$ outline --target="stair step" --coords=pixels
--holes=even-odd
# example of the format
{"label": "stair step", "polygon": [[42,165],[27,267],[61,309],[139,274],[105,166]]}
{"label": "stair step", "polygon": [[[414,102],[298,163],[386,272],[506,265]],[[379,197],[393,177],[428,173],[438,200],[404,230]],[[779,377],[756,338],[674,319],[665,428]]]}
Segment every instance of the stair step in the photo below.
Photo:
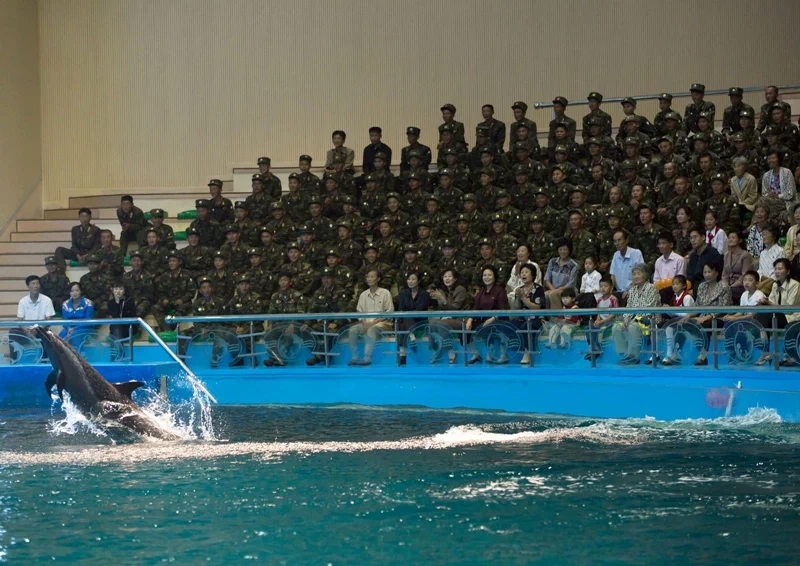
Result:
{"label": "stair step", "polygon": [[[17,232],[65,232],[69,234],[72,227],[76,225],[76,220],[51,220],[29,219],[29,220],[17,220]],[[109,219],[105,220],[101,220],[93,223],[101,229],[106,229],[111,230],[118,238],[120,227],[118,221]],[[167,223],[176,231],[184,231],[191,224],[191,220],[180,220],[171,218]]]}
{"label": "stair step", "polygon": [[57,231],[53,232],[11,232],[11,243],[22,243],[35,242],[44,243],[69,242],[71,239],[71,235],[69,231]]}
{"label": "stair step", "polygon": [[6,279],[0,279],[0,291],[13,291],[17,293],[23,293],[26,291],[24,283],[24,279],[16,278],[10,278]]}
{"label": "stair step", "polygon": [[[143,210],[147,210],[158,207],[168,209],[164,201],[171,201],[194,204],[195,199],[209,198],[208,188],[204,187],[191,192],[174,192],[133,194],[134,204]],[[116,209],[119,205],[122,194],[69,197],[69,209],[78,209],[82,207],[88,207],[93,209],[108,208]],[[242,200],[251,193],[249,184],[246,191],[237,193],[233,191],[233,181],[223,182],[223,195],[232,200]]]}
{"label": "stair step", "polygon": [[17,304],[19,300],[23,297],[26,291],[25,289],[24,282],[16,281],[18,289],[10,290],[0,290],[0,304]]}
{"label": "stair step", "polygon": [[24,295],[24,291],[18,294],[19,295],[14,303],[4,304],[0,304],[0,318],[8,319],[12,319],[16,318],[19,299]]}
{"label": "stair step", "polygon": [[[69,208],[65,209],[60,209],[44,210],[44,219],[53,220],[63,219],[64,220],[73,220],[76,226],[77,225],[79,212],[80,208]],[[94,220],[105,219],[116,220],[116,207],[97,208],[96,207],[92,209],[92,216]]]}
{"label": "stair step", "polygon": [[22,253],[12,254],[0,254],[0,266],[37,266],[44,267],[44,259],[53,253],[49,251],[45,253],[31,254]]}
{"label": "stair step", "polygon": [[63,241],[43,242],[0,242],[0,254],[40,253],[52,255],[57,247],[63,247],[70,248],[71,244],[67,239]]}

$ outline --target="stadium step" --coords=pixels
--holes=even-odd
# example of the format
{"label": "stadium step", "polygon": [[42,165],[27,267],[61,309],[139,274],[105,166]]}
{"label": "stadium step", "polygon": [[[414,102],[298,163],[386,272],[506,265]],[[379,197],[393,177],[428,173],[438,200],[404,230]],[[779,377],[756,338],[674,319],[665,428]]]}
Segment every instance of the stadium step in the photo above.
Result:
{"label": "stadium step", "polygon": [[13,302],[15,303],[0,304],[0,318],[5,319],[12,319],[16,318],[19,299],[25,294],[24,290],[18,293],[17,300]]}
{"label": "stadium step", "polygon": [[[17,232],[64,232],[69,234],[72,227],[76,225],[76,220],[35,220],[17,220]],[[116,219],[109,219],[105,220],[100,220],[94,223],[101,229],[108,229],[118,235],[120,227]],[[172,218],[167,222],[176,231],[185,231],[192,222],[189,220],[181,220]]]}
{"label": "stadium step", "polygon": [[[168,211],[173,215],[182,210],[192,208],[196,199],[209,197],[208,189],[198,189],[197,192],[185,193],[172,193],[137,195],[133,195],[135,205],[145,211],[155,208],[161,208]],[[96,209],[112,209],[114,212],[111,218],[116,218],[116,210],[119,206],[121,195],[108,195],[92,196],[70,197],[69,202],[70,210],[76,210],[82,207],[87,207],[93,210],[93,214]],[[247,192],[235,193],[231,190],[227,191],[223,190],[223,195],[232,201],[243,200],[250,194],[249,189]]]}
{"label": "stadium step", "polygon": [[[43,215],[45,220],[72,220],[76,225],[80,208],[69,208],[67,209],[61,209],[45,210]],[[112,207],[100,208],[96,207],[91,209],[94,221],[107,219],[116,220],[116,208]]]}
{"label": "stadium step", "polygon": [[44,258],[52,254],[52,251],[36,254],[32,253],[0,254],[0,266],[44,266]]}
{"label": "stadium step", "polygon": [[35,242],[40,243],[67,242],[71,241],[71,235],[69,231],[58,231],[54,232],[11,232],[11,243],[31,243]]}
{"label": "stadium step", "polygon": [[54,254],[56,247],[63,247],[69,248],[71,244],[68,239],[61,241],[33,242],[0,242],[0,254],[28,254],[26,253],[36,254],[40,253],[48,255]]}
{"label": "stadium step", "polygon": [[0,279],[0,292],[13,291],[17,293],[24,293],[25,291],[24,279],[15,277],[13,278],[8,278]]}

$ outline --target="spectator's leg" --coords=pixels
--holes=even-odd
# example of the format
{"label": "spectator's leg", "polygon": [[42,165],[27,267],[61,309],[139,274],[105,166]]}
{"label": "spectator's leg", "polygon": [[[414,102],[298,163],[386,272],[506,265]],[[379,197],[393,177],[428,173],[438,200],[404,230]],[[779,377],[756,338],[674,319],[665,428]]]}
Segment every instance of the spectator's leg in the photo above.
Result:
{"label": "spectator's leg", "polygon": [[348,336],[351,353],[351,361],[358,361],[358,336],[362,333],[364,328],[362,324],[359,323],[354,325],[349,329]]}
{"label": "spectator's leg", "polygon": [[619,355],[625,355],[627,348],[627,338],[625,329],[622,324],[615,324],[612,329],[612,336],[615,343],[615,347],[616,351]]}
{"label": "spectator's leg", "polygon": [[545,292],[546,298],[547,307],[551,309],[557,309],[561,308],[561,291],[555,290],[551,290]]}
{"label": "spectator's leg", "polygon": [[638,359],[641,351],[642,331],[641,327],[633,321],[632,321],[628,328],[628,345],[627,356],[634,359]]}
{"label": "spectator's leg", "polygon": [[378,338],[381,331],[377,325],[371,325],[366,333],[367,340],[365,340],[364,357],[364,362],[370,362],[374,349],[375,343]]}
{"label": "spectator's leg", "polygon": [[57,267],[60,272],[64,273],[66,269],[66,259],[74,260],[72,259],[78,260],[77,254],[70,249],[62,247],[57,247],[54,255],[57,263]]}

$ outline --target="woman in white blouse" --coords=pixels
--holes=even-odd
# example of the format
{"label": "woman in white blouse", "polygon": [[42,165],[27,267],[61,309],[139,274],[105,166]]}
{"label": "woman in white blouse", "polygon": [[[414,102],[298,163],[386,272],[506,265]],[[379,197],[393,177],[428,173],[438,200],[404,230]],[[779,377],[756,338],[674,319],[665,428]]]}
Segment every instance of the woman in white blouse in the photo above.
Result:
{"label": "woman in white blouse", "polygon": [[509,297],[509,304],[512,304],[516,296],[515,292],[517,288],[523,285],[523,281],[521,275],[521,268],[527,264],[532,264],[536,266],[535,281],[536,285],[542,285],[541,267],[531,259],[532,253],[531,247],[527,243],[523,243],[518,246],[516,253],[517,260],[512,267],[506,287],[506,290]]}
{"label": "woman in white blouse", "polygon": [[782,246],[778,243],[778,233],[776,227],[769,225],[762,230],[762,235],[764,244],[764,248],[759,257],[759,264],[758,271],[760,278],[758,288],[763,294],[768,296],[771,290],[775,280],[774,273],[774,264],[775,260],[785,257],[784,250]]}
{"label": "woman in white blouse", "polygon": [[762,197],[769,200],[774,199],[781,199],[787,212],[791,212],[797,200],[797,195],[794,175],[790,169],[781,166],[782,162],[782,156],[780,152],[776,150],[771,150],[767,157],[767,162],[770,170],[765,173],[762,178]]}

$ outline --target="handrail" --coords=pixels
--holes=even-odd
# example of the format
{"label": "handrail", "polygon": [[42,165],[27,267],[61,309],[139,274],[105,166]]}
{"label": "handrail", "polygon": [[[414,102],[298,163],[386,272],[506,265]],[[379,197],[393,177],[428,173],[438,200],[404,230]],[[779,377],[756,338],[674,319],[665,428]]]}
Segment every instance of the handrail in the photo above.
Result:
{"label": "handrail", "polygon": [[234,315],[230,316],[185,316],[181,317],[167,316],[167,322],[171,324],[187,322],[215,323],[247,322],[251,321],[274,322],[306,320],[310,318],[317,320],[328,320],[386,318],[394,319],[415,318],[441,318],[534,317],[553,317],[562,316],[567,312],[571,315],[582,316],[590,316],[600,314],[629,315],[648,315],[684,313],[697,314],[734,314],[747,313],[764,314],[781,313],[788,314],[792,313],[800,314],[800,307],[785,306],[753,307],[732,306],[728,307],[657,307],[645,309],[637,308],[579,308],[566,311],[562,309],[520,310],[493,310],[427,311],[399,311],[388,313],[361,313],[357,312],[337,313],[315,313]]}
{"label": "handrail", "polygon": [[[627,97],[612,97],[604,98],[602,102],[620,102],[626,98],[631,98],[635,100],[645,100],[658,99],[661,93],[657,94],[638,95]],[[724,89],[706,90],[705,95],[713,95],[728,94],[729,88]],[[550,108],[554,106],[552,102],[538,102],[533,104],[534,109]],[[759,86],[757,87],[748,87],[742,88],[743,92],[755,92],[764,90],[766,86]],[[776,87],[780,90],[789,89],[800,89],[800,84],[791,84],[789,85],[783,85]],[[681,92],[669,93],[674,98],[687,97],[691,96],[691,92]],[[588,100],[569,101],[569,106],[588,105]]]}

